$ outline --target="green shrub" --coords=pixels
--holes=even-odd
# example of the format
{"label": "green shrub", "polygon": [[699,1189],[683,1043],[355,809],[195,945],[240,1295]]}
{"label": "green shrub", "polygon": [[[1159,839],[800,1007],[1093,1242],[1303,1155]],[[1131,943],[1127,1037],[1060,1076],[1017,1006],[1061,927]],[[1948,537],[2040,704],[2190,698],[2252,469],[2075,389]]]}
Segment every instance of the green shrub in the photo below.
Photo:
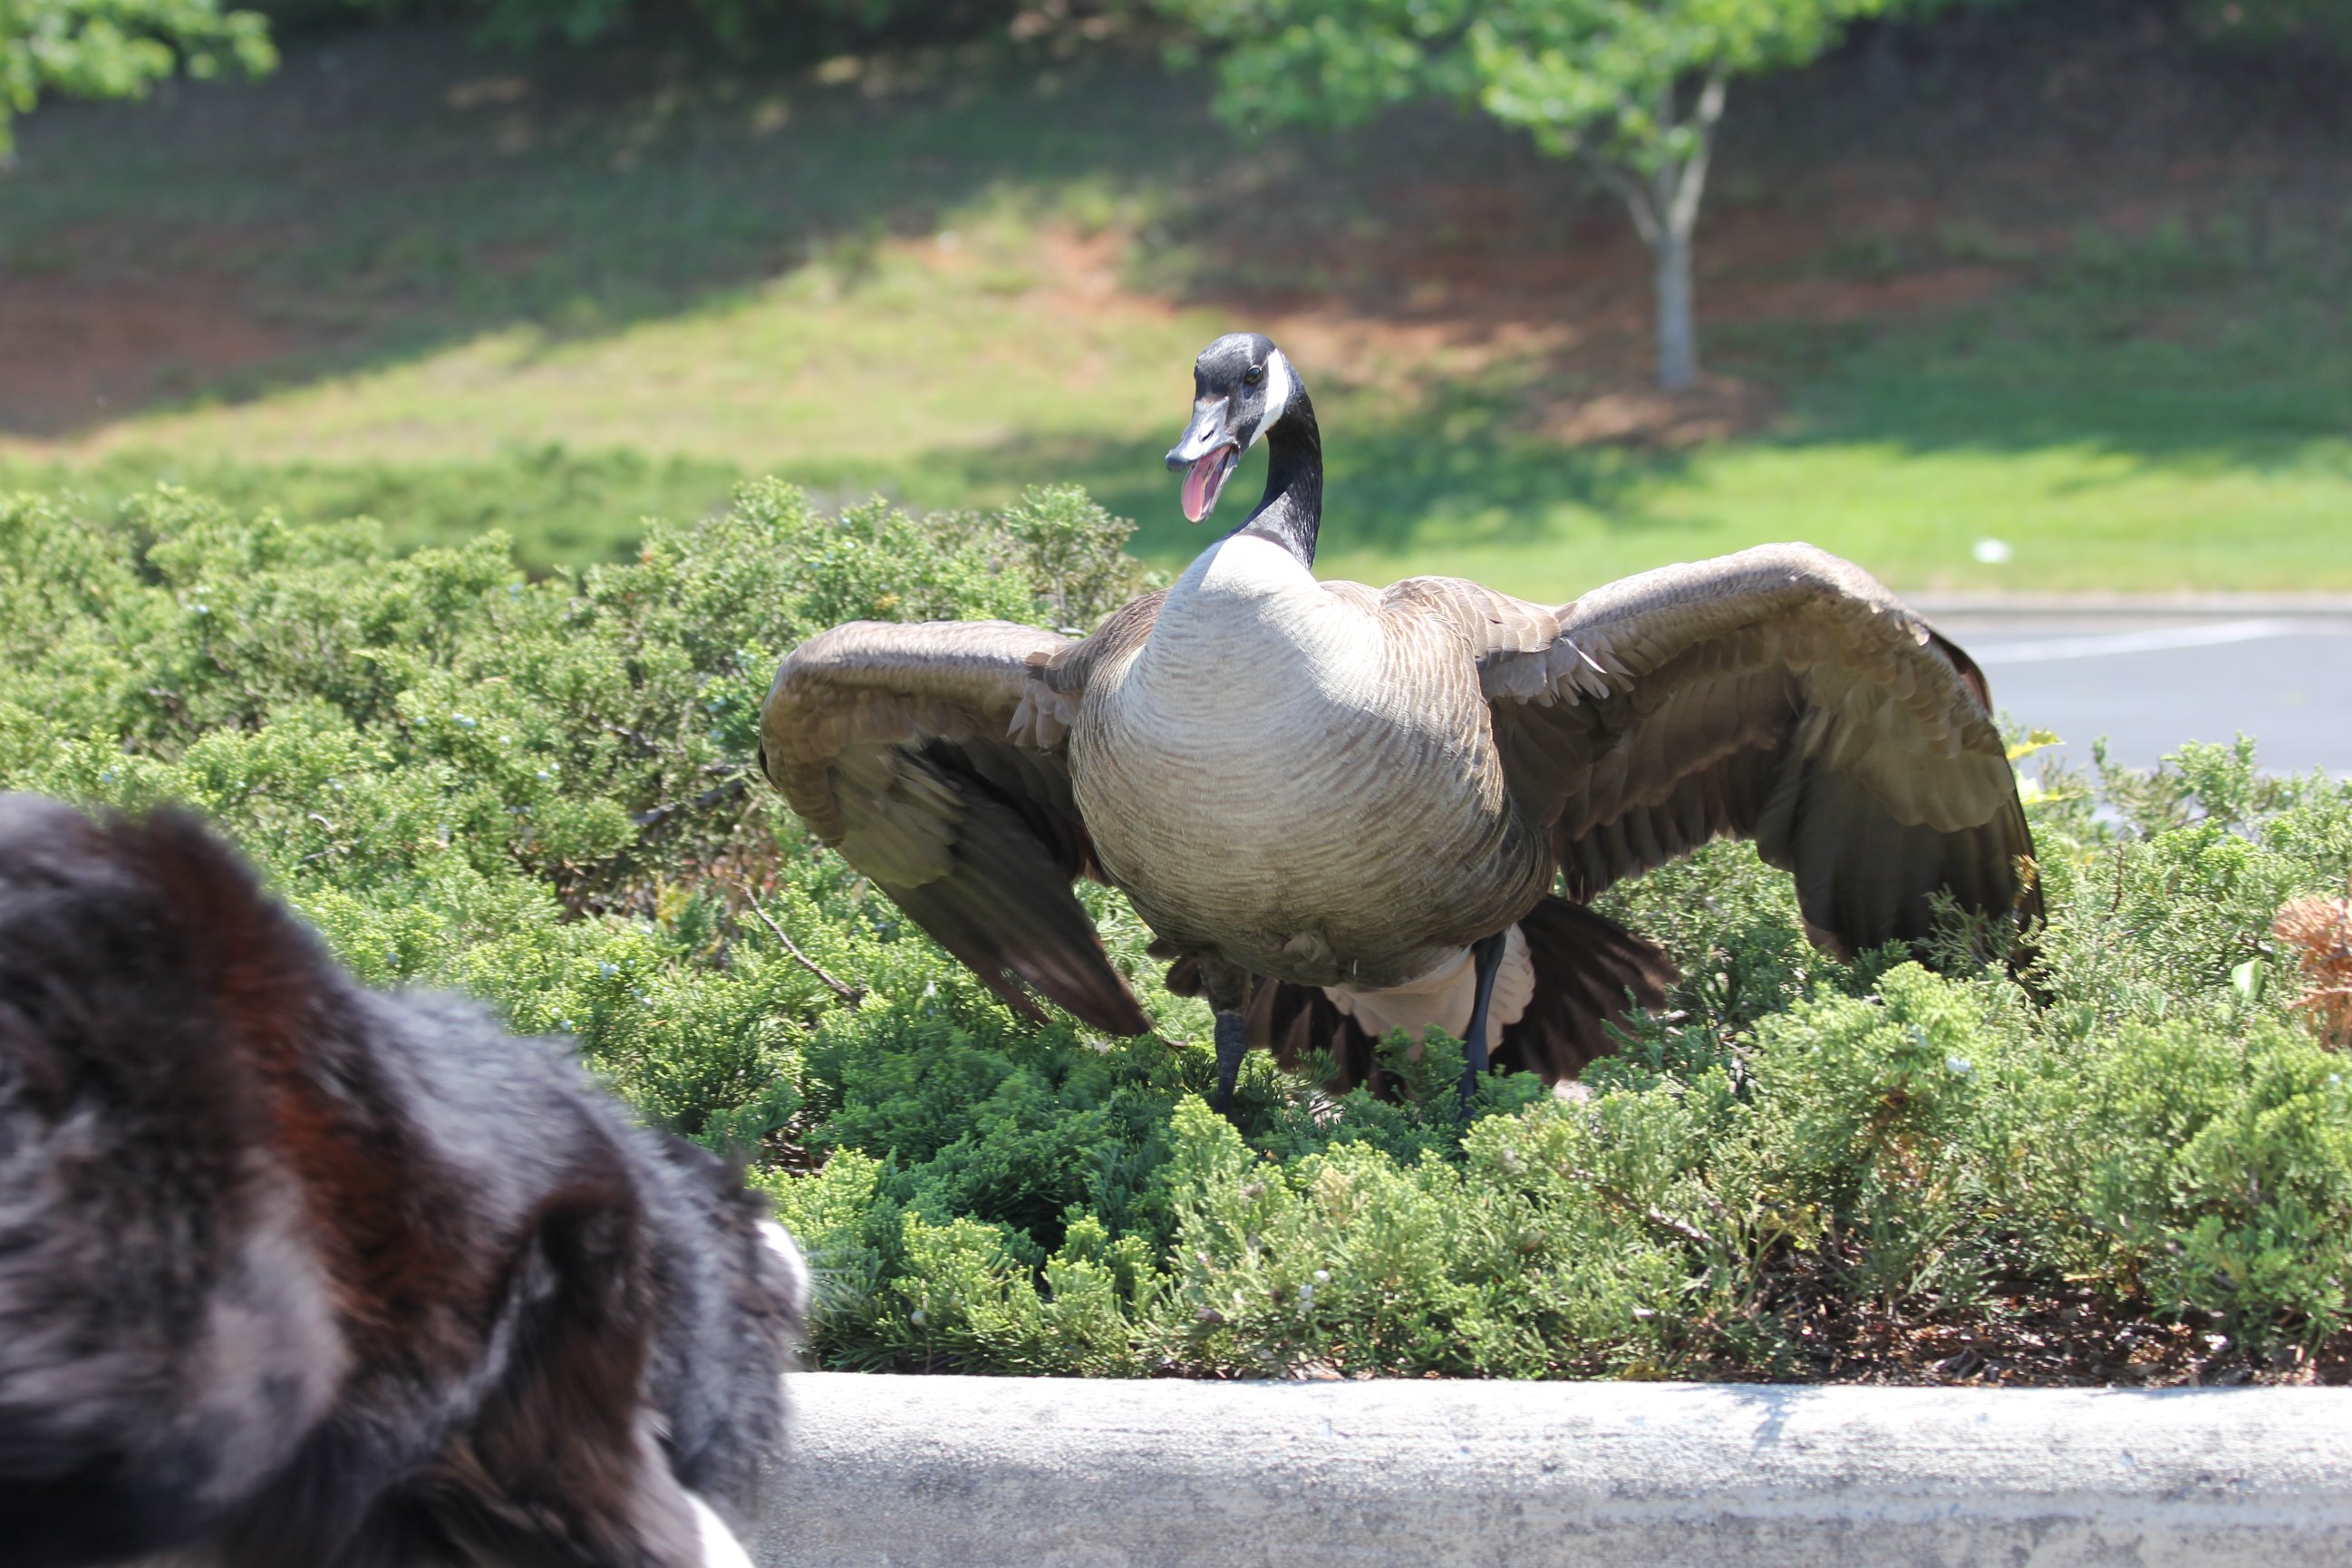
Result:
{"label": "green shrub", "polygon": [[1037,491],[1004,512],[912,518],[877,503],[824,517],[789,488],[760,483],[699,522],[649,525],[633,559],[529,579],[498,537],[395,556],[373,523],[293,523],[166,489],[109,511],[31,497],[0,498],[0,785],[125,806],[184,798],[220,820],[369,982],[461,986],[523,1029],[572,1035],[586,1059],[656,1121],[748,1156],[820,1266],[815,1352],[826,1365],[1070,1373],[2179,1378],[2223,1372],[2289,1376],[2352,1361],[2352,1111],[2342,1072],[2294,1005],[2305,978],[2269,931],[2280,905],[2352,875],[2352,784],[2262,776],[2250,746],[2189,748],[2155,774],[2047,773],[2028,789],[2052,915],[2020,983],[1955,919],[1933,973],[1895,950],[1841,964],[1807,944],[1786,878],[1724,844],[1612,892],[1609,911],[1668,945],[1684,978],[1569,1100],[1522,1077],[1490,1080],[1465,1131],[1452,1103],[1458,1042],[1385,1043],[1399,1101],[1331,1096],[1253,1057],[1231,1121],[1210,1113],[1206,1010],[1160,990],[1142,926],[1116,894],[1085,894],[1159,1032],[1131,1042],[1016,1019],[791,817],[750,772],[758,706],[782,652],[839,618],[999,616],[1082,627],[1143,585],[1118,522],[1075,491]]}
{"label": "green shrub", "polygon": [[494,530],[507,533],[522,565],[541,574],[565,563],[625,558],[635,551],[648,517],[693,518],[719,512],[742,476],[731,463],[679,456],[651,458],[627,448],[578,451],[550,444],[509,448],[489,458],[257,463],[131,448],[73,468],[0,460],[0,488],[72,488],[110,510],[166,479],[245,513],[272,508],[293,521],[317,522],[362,516],[383,520],[385,543],[400,551],[457,543]]}
{"label": "green shrub", "polygon": [[1106,603],[1069,595],[1073,580],[1118,596],[1137,584],[1115,523],[1075,491],[1036,491],[1016,509],[1014,526],[963,516],[929,527],[876,502],[827,519],[784,486],[749,485],[728,512],[683,527],[652,524],[635,559],[530,581],[498,536],[392,557],[372,522],[299,525],[163,489],[100,519],[36,497],[0,499],[0,783],[102,804],[188,800],[224,822],[369,982],[457,984],[491,1000],[517,1027],[576,1032],[590,1058],[653,1114],[717,1142],[787,1144],[803,1100],[798,1050],[832,994],[742,910],[756,891],[821,964],[919,991],[947,967],[836,862],[820,857],[750,769],[759,706],[782,652],[834,620],[857,615],[1100,613]]}

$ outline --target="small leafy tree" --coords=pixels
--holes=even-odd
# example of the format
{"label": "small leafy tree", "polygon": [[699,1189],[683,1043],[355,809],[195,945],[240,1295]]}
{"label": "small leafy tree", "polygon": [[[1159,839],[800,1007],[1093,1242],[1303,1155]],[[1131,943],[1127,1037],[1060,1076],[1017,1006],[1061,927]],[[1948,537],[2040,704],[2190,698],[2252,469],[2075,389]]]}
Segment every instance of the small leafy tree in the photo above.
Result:
{"label": "small leafy tree", "polygon": [[276,58],[262,15],[248,11],[222,12],[217,0],[0,0],[0,169],[13,161],[13,121],[49,94],[94,100],[142,97],[154,82],[183,69],[192,77],[210,78],[232,68],[257,76],[275,67]]}
{"label": "small leafy tree", "polygon": [[1475,103],[1504,122],[1528,130],[1546,153],[1581,160],[1627,206],[1654,260],[1660,384],[1671,389],[1690,384],[1698,371],[1691,272],[1692,240],[1731,78],[1809,64],[1836,43],[1850,22],[1912,8],[1916,0],[1161,0],[1162,6],[1221,52],[1219,110],[1232,120],[1349,124],[1408,99],[1433,95]]}

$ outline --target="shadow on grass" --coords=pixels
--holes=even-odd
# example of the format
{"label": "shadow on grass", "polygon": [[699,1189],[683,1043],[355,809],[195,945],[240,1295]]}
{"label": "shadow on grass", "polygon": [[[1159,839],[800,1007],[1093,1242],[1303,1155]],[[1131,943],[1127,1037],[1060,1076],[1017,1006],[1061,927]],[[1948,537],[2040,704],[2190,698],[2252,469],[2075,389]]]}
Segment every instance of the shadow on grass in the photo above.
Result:
{"label": "shadow on grass", "polygon": [[[1684,468],[1684,458],[1608,447],[1568,448],[1487,435],[1433,442],[1409,421],[1382,427],[1354,425],[1330,449],[1326,488],[1327,548],[1403,555],[1439,537],[1457,549],[1509,543],[1525,536],[1528,517],[1573,509],[1617,532],[1638,532],[1655,526],[1634,500],[1640,487],[1674,478]],[[901,492],[918,505],[947,505],[960,493],[1003,493],[1044,480],[1083,484],[1105,507],[1139,523],[1129,551],[1162,564],[1179,563],[1247,515],[1263,486],[1265,458],[1255,452],[1231,482],[1229,497],[1210,524],[1188,525],[1177,507],[1177,479],[1166,471],[1158,447],[1104,440],[1071,441],[1020,439],[979,450],[928,454],[913,469],[918,484]],[[804,468],[793,475],[822,491],[848,492],[879,487],[861,486],[855,471]]]}
{"label": "shadow on grass", "polygon": [[415,358],[506,326],[528,325],[556,344],[690,310],[800,269],[821,269],[827,288],[853,293],[890,240],[935,233],[944,215],[1000,195],[1042,200],[1074,225],[1109,221],[1138,194],[1202,178],[1226,151],[1195,83],[1171,77],[1141,55],[1099,50],[1068,62],[995,45],[835,63],[736,65],[627,47],[513,52],[477,47],[451,26],[403,24],[293,41],[277,75],[257,84],[173,85],[152,105],[48,107],[22,126],[22,162],[0,206],[0,282],[59,331],[57,354],[43,354],[40,332],[24,331],[0,384],[0,436],[68,437],[147,408],[244,402],[334,374]]}
{"label": "shadow on grass", "polygon": [[[0,489],[74,490],[106,507],[160,480],[209,493],[242,511],[271,508],[313,521],[362,514],[382,520],[395,549],[454,542],[496,527],[513,536],[521,561],[534,568],[623,556],[635,548],[645,517],[689,518],[717,510],[747,473],[723,462],[544,447],[479,460],[269,464],[187,458],[136,448],[80,467],[0,462]],[[1414,420],[1351,424],[1333,447],[1326,496],[1332,549],[1404,555],[1440,537],[1455,549],[1525,542],[1530,519],[1570,510],[1612,535],[1629,538],[1660,526],[1639,505],[1639,489],[1680,475],[1685,458],[1607,446],[1574,448],[1488,434],[1433,441]],[[1025,437],[982,447],[938,449],[904,461],[800,462],[778,469],[825,505],[847,505],[875,494],[921,510],[954,510],[1044,483],[1078,483],[1115,513],[1139,521],[1129,550],[1165,567],[1179,564],[1246,514],[1263,483],[1264,453],[1253,453],[1212,527],[1187,525],[1177,508],[1177,487],[1151,441]]]}
{"label": "shadow on grass", "polygon": [[[1521,538],[1531,517],[1572,513],[1615,535],[1661,530],[1643,493],[1685,477],[1690,454],[1543,437],[1531,413],[1642,379],[1643,266],[1619,212],[1479,118],[1415,110],[1349,137],[1241,141],[1208,119],[1202,84],[1120,48],[1060,60],[996,47],[806,68],[730,65],[630,49],[478,51],[445,27],[407,26],[296,42],[278,78],[256,86],[180,87],[153,107],[46,110],[25,125],[25,163],[0,207],[0,283],[121,311],[72,395],[0,376],[0,435],[68,436],[188,398],[235,403],[522,325],[551,346],[710,307],[790,273],[853,298],[888,246],[994,200],[1066,226],[1136,232],[1130,282],[1244,320],[1322,308],[1391,329],[1409,357],[1419,330],[1518,344],[1516,375],[1422,374],[1411,411],[1361,391],[1328,400],[1334,546],[1398,554],[1436,537],[1466,548]],[[1958,97],[1930,73],[1892,110],[1858,84],[1852,60],[1742,91],[1702,240],[1701,306],[1714,365],[1786,392],[1784,418],[1751,440],[1792,448],[1879,444],[1906,454],[2075,447],[2246,470],[2309,463],[2314,444],[2352,439],[2352,329],[2333,304],[2352,283],[2341,154],[2281,129],[2224,90],[2198,116],[2167,110],[2178,62],[2083,74],[2096,100],[2042,116],[2046,59],[2027,50]],[[719,503],[737,472],[726,463],[532,447],[491,459],[250,467],[121,454],[81,477],[100,494],[158,474],[310,515],[375,511],[408,543],[506,526],[538,564],[625,549],[642,514],[688,515]],[[930,507],[1073,479],[1143,524],[1136,548],[1166,562],[1195,550],[1151,442],[1017,432],[993,445],[869,461],[797,460],[786,471],[833,500],[879,491]],[[134,353],[142,330],[235,315],[248,335],[195,332],[177,363]],[[2182,184],[2200,136],[2273,161],[2257,186],[2222,163]],[[1904,289],[1974,268],[1988,289],[1958,303]],[[2171,205],[2153,219],[2126,210],[2156,192]],[[1924,176],[1933,202],[1892,200]],[[1845,157],[1864,130],[1877,163]]]}

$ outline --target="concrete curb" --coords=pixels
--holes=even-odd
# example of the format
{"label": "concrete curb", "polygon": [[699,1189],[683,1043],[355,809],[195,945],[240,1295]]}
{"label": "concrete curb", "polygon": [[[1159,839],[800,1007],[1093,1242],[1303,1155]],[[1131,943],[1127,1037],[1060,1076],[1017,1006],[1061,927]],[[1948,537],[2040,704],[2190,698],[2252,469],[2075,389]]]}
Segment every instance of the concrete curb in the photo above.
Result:
{"label": "concrete curb", "polygon": [[2316,1568],[2352,1563],[2352,1389],[1990,1390],[1679,1384],[1448,1383],[1199,1384],[799,1374],[793,1379],[797,1431],[755,1559],[765,1568],[1448,1568],[1452,1565],[1638,1564],[1640,1568]]}

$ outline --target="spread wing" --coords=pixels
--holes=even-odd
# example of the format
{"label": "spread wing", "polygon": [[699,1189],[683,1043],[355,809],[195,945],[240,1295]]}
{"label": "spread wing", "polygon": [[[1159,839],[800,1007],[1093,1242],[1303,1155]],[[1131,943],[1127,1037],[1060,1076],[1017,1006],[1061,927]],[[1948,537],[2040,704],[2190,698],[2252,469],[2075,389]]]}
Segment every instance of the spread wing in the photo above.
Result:
{"label": "spread wing", "polygon": [[1416,584],[1415,593],[1472,636],[1508,790],[1518,807],[1549,828],[1570,896],[1580,900],[1724,835],[1753,839],[1763,859],[1795,875],[1801,906],[1817,938],[1841,952],[1928,935],[1931,895],[1942,889],[1973,911],[2038,918],[2041,896],[2029,865],[2033,848],[1980,671],[1859,567],[1803,545],[1776,545],[1631,576],[1554,611],[1459,583]]}
{"label": "spread wing", "polygon": [[761,712],[761,769],[818,835],[890,896],[910,919],[976,973],[1007,1005],[1037,1018],[1033,990],[1097,1027],[1124,1036],[1147,1032],[1150,1025],[1106,952],[1070,883],[1093,868],[1092,848],[1072,795],[1052,693],[1040,687],[1045,668],[1088,645],[1008,622],[903,624],[859,622],[835,628],[804,644],[784,660]]}

